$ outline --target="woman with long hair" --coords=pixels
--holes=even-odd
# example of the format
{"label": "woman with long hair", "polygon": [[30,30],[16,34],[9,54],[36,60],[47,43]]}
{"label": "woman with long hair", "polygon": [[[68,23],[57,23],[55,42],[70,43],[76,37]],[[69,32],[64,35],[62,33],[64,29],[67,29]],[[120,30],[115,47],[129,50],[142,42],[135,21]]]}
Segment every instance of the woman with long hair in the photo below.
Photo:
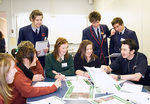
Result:
{"label": "woman with long hair", "polygon": [[15,59],[13,58],[14,57],[6,53],[0,53],[0,104],[9,104],[9,100],[11,100],[12,96],[11,92],[12,90],[11,86],[10,88],[8,84],[11,84],[13,82],[15,74],[17,71],[15,67]]}
{"label": "woman with long hair", "polygon": [[73,60],[72,56],[68,53],[68,41],[64,38],[61,37],[57,39],[55,44],[54,47],[54,51],[46,56],[45,64],[45,68],[46,72],[45,71],[46,77],[48,77],[57,79],[61,79],[61,80],[65,79],[65,76],[69,76],[74,75],[74,67]]}
{"label": "woman with long hair", "polygon": [[94,49],[93,44],[90,40],[83,40],[80,45],[78,50],[74,58],[75,72],[75,74],[87,77],[89,78],[89,74],[88,73],[84,67],[85,66],[89,67],[93,67],[100,68],[101,64],[101,62],[99,58],[93,53],[93,47]]}

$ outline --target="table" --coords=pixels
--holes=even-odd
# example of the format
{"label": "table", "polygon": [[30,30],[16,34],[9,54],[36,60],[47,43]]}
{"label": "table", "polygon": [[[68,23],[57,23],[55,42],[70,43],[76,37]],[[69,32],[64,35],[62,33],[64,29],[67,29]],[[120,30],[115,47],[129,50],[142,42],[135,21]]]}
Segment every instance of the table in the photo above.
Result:
{"label": "table", "polygon": [[[31,104],[29,103],[31,102],[43,99],[53,96],[56,96],[60,98],[64,98],[63,97],[68,89],[68,88],[65,81],[62,81],[62,87],[61,88],[57,88],[59,89],[53,93],[41,96],[37,97],[29,98],[27,100],[27,104]],[[68,104],[91,104],[86,100],[63,100]],[[55,80],[56,79],[46,78],[45,78],[44,82],[54,82]],[[106,96],[106,94],[96,94],[95,97],[99,97]],[[148,92],[144,89],[142,89],[142,92]]]}

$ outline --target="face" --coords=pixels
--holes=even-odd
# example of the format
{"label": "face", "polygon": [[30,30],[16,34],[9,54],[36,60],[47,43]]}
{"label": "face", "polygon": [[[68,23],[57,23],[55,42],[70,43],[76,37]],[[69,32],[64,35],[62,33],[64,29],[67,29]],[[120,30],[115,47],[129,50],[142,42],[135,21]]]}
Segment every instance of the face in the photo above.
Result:
{"label": "face", "polygon": [[31,64],[30,63],[30,67],[36,66],[36,62],[38,59],[36,55],[37,54],[34,54],[34,58]]}
{"label": "face", "polygon": [[92,25],[94,28],[98,28],[100,24],[100,21],[94,21],[93,20]]}
{"label": "face", "polygon": [[41,16],[36,16],[35,20],[32,21],[32,26],[36,28],[40,27],[42,23],[43,17]]}
{"label": "face", "polygon": [[11,62],[11,66],[8,73],[7,72],[6,79],[7,83],[10,84],[13,82],[15,74],[17,71],[15,67],[15,63],[12,59]]}
{"label": "face", "polygon": [[119,25],[118,23],[113,25],[114,29],[118,32],[122,32],[124,28],[123,24],[121,25]]}
{"label": "face", "polygon": [[90,45],[87,45],[85,55],[86,57],[90,57],[93,51],[92,44],[88,44]]}
{"label": "face", "polygon": [[59,50],[59,56],[61,57],[65,55],[67,53],[68,49],[68,43],[60,45]]}
{"label": "face", "polygon": [[130,51],[129,46],[125,44],[122,44],[121,49],[121,53],[123,58],[125,58],[130,59],[134,53],[134,50]]}

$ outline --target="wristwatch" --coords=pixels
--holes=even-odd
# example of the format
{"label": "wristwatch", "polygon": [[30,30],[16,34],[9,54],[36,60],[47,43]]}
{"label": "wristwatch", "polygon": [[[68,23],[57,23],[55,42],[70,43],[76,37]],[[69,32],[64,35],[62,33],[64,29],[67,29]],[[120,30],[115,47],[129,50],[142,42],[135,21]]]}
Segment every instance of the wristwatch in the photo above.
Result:
{"label": "wristwatch", "polygon": [[118,81],[121,80],[121,75],[118,75],[117,78]]}

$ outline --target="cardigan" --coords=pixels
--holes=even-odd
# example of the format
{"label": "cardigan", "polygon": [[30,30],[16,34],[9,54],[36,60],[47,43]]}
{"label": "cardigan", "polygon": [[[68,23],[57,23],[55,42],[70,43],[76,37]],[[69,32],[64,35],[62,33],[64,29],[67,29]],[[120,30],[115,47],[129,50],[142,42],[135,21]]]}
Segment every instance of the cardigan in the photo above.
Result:
{"label": "cardigan", "polygon": [[52,70],[56,70],[55,71],[65,75],[65,76],[69,76],[74,75],[74,65],[72,56],[69,54],[69,56],[67,60],[66,59],[61,62],[61,63],[57,61],[54,57],[53,53],[49,53],[51,54],[46,55],[45,64],[45,71],[46,77],[54,78],[56,74],[52,73]]}
{"label": "cardigan", "polygon": [[78,53],[77,52],[74,58],[74,61],[75,71],[79,70],[86,71],[87,71],[84,67],[84,66],[91,67],[100,68],[101,64],[101,62],[98,56],[97,58],[96,56],[95,60],[90,60],[90,62],[87,62],[85,58],[84,60],[80,57],[82,56]]}
{"label": "cardigan", "polygon": [[48,94],[51,93],[52,93],[57,90],[57,87],[53,84],[52,86],[44,87],[33,87],[32,85],[32,81],[27,77],[26,76],[23,72],[19,67],[15,66],[17,70],[17,72],[14,80],[13,87],[13,92],[12,90],[13,97],[12,104],[25,104],[26,102],[26,98],[35,97]]}

